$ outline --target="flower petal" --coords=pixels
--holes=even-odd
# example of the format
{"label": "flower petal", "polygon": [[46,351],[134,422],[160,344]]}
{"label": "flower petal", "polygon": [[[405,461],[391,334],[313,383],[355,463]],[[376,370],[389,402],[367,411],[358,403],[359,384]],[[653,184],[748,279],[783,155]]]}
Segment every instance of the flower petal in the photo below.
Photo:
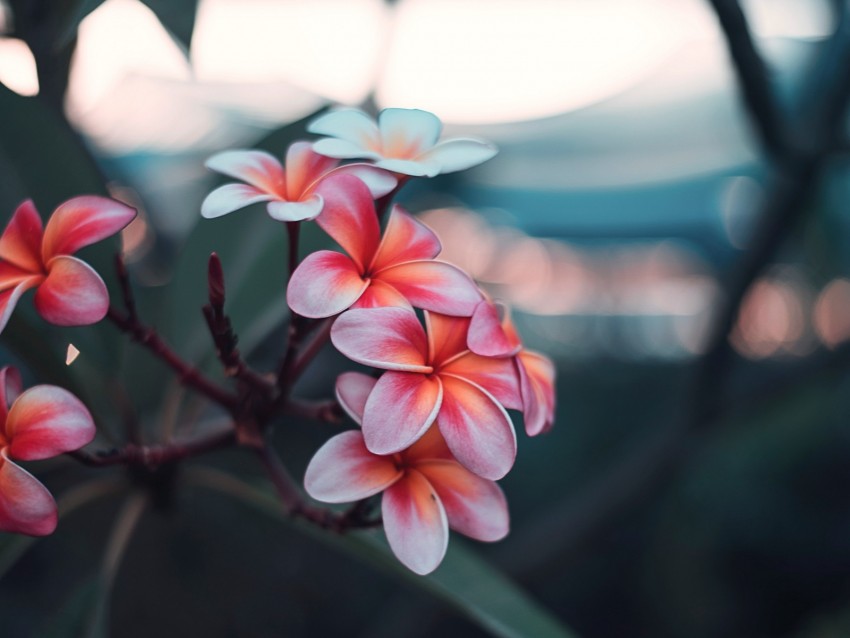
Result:
{"label": "flower petal", "polygon": [[450,362],[442,367],[441,371],[467,380],[481,387],[494,396],[500,404],[509,409],[522,409],[524,403],[520,388],[520,381],[514,357],[499,358],[483,357],[468,351],[468,353]]}
{"label": "flower petal", "polygon": [[530,436],[535,436],[550,429],[554,423],[556,399],[555,390],[555,377],[556,373],[554,365],[550,359],[541,354],[524,349],[518,356],[518,366],[520,373],[524,417],[526,433]]}
{"label": "flower petal", "polygon": [[407,464],[416,464],[423,461],[443,459],[448,460],[455,460],[447,445],[444,438],[436,425],[432,425],[421,438],[420,438],[407,449],[402,452],[403,461]]}
{"label": "flower petal", "polygon": [[437,423],[452,453],[465,468],[486,479],[495,480],[502,478],[511,468],[515,460],[517,448],[516,436],[510,418],[494,397],[478,386],[457,377],[441,373],[444,389],[443,400]]}
{"label": "flower petal", "polygon": [[442,128],[442,124],[438,117],[430,112],[418,109],[388,108],[381,111],[378,118],[378,126],[380,131],[382,144],[382,154],[385,158],[414,159],[424,151],[434,146],[439,138]]}
{"label": "flower petal", "polygon": [[6,290],[14,287],[26,280],[41,275],[37,273],[40,271],[31,271],[22,269],[17,266],[7,262],[0,261],[0,290]]}
{"label": "flower petal", "polygon": [[42,257],[44,264],[49,265],[50,260],[57,255],[71,255],[78,250],[115,234],[127,226],[136,216],[136,210],[120,202],[108,198],[96,196],[81,196],[70,199],[59,205],[48,221],[45,228],[42,246]]}
{"label": "flower petal", "polygon": [[93,440],[96,430],[91,414],[81,401],[68,391],[52,385],[39,385],[31,388],[21,394],[12,405],[9,411],[5,427],[6,435],[10,442],[9,453],[13,458],[21,460],[39,460],[53,457],[59,454],[79,449]]}
{"label": "flower petal", "polygon": [[456,317],[427,311],[424,313],[429,345],[429,360],[435,368],[440,368],[444,362],[460,354],[468,351],[467,344],[467,337],[470,320],[468,317]]}
{"label": "flower petal", "polygon": [[369,164],[358,163],[344,165],[335,169],[329,174],[349,174],[354,176],[363,181],[369,189],[373,200],[388,194],[398,185],[398,181],[392,173]]}
{"label": "flower petal", "polygon": [[283,202],[285,201],[271,201],[267,206],[268,214],[275,220],[287,222],[295,222],[315,219],[322,211],[324,204],[323,197],[315,195],[303,201]]}
{"label": "flower petal", "polygon": [[322,212],[316,220],[320,227],[338,243],[354,260],[361,272],[365,272],[366,266],[370,263],[379,243],[380,231],[372,198],[367,186],[357,177],[343,173],[333,175],[321,181],[314,193],[323,197],[325,204]]}
{"label": "flower petal", "polygon": [[395,173],[417,177],[433,177],[439,174],[439,166],[433,163],[427,162],[421,162],[417,160],[393,159],[387,159],[383,158],[375,161],[375,166]]}
{"label": "flower petal", "polygon": [[512,356],[519,352],[522,346],[515,331],[506,331],[499,311],[506,312],[503,306],[485,300],[478,305],[473,313],[469,329],[468,340],[469,349],[476,354],[489,357],[497,357]]}
{"label": "flower petal", "polygon": [[93,268],[77,258],[68,256],[57,256],[48,265],[48,276],[39,286],[35,296],[35,304],[38,311],[45,320],[56,325],[67,326],[89,325],[98,322],[106,315],[109,304],[108,292],[103,281]]}
{"label": "flower petal", "polygon": [[306,317],[317,318],[333,316],[348,308],[358,299],[369,284],[360,275],[353,261],[343,254],[332,251],[319,251],[306,257],[292,274],[287,291],[287,303],[294,312]]}
{"label": "flower petal", "polygon": [[250,185],[277,198],[286,199],[286,187],[284,169],[278,160],[267,152],[256,150],[231,150],[215,154],[206,161],[205,166],[212,170],[245,182]]}
{"label": "flower petal", "polygon": [[439,173],[443,174],[467,169],[480,164],[494,157],[498,151],[497,147],[487,142],[469,138],[454,138],[440,143],[419,155],[418,160],[422,162],[433,163],[439,166]]}
{"label": "flower petal", "polygon": [[422,474],[414,470],[407,470],[405,477],[384,491],[382,499],[382,514],[385,531],[392,551],[403,564],[417,574],[422,575],[428,574],[438,567],[445,555],[448,543],[448,523],[445,511],[435,491]]}
{"label": "flower petal", "polygon": [[380,244],[369,268],[370,272],[377,272],[387,267],[405,262],[417,260],[430,260],[437,256],[442,248],[439,240],[432,230],[414,218],[398,205],[392,208],[387,226]]}
{"label": "flower petal", "polygon": [[351,308],[371,308],[394,307],[405,308],[413,312],[413,308],[407,299],[393,287],[385,283],[378,279],[373,279],[370,283],[368,287],[357,301]]}
{"label": "flower petal", "polygon": [[417,465],[417,469],[424,475],[437,493],[445,509],[450,528],[474,539],[487,542],[499,541],[509,533],[509,518],[507,502],[504,494],[496,483],[482,478],[470,472],[454,461],[431,461]]}
{"label": "flower petal", "polygon": [[481,292],[471,278],[458,268],[445,262],[430,260],[420,260],[398,264],[374,274],[374,279],[379,279],[391,285],[409,300],[413,306],[444,314],[456,316],[470,316],[479,302],[483,299]]}
{"label": "flower petal", "polygon": [[242,184],[227,184],[217,188],[207,195],[201,206],[201,214],[204,218],[211,219],[219,217],[258,202],[269,201],[275,197],[250,185]]}
{"label": "flower petal", "polygon": [[433,370],[426,362],[427,351],[426,336],[414,312],[400,308],[375,308],[373,309],[353,309],[340,316],[335,322],[331,330],[331,339],[335,347],[347,357],[361,364],[388,370],[429,373]]}
{"label": "flower petal", "polygon": [[286,192],[286,199],[293,202],[300,200],[308,189],[312,185],[322,176],[336,167],[339,162],[335,159],[319,154],[312,150],[312,142],[298,141],[291,144],[287,150],[285,170]]}
{"label": "flower petal", "polygon": [[326,135],[353,143],[365,150],[372,150],[379,140],[379,134],[378,127],[372,118],[361,110],[352,108],[342,108],[332,110],[309,123],[307,127],[308,132],[320,135]]}
{"label": "flower petal", "polygon": [[[8,409],[22,391],[22,381],[19,373],[16,368],[9,366],[4,366],[0,371],[0,422],[5,424],[8,412]],[[5,429],[0,434],[5,437]]]}
{"label": "flower petal", "polygon": [[33,276],[23,281],[13,288],[8,289],[0,292],[0,333],[5,328],[18,301],[25,291],[39,284],[44,278],[40,276]]}
{"label": "flower petal", "polygon": [[50,492],[31,474],[11,461],[5,449],[0,452],[0,531],[37,536],[49,535],[55,530],[58,518],[56,504]]}
{"label": "flower petal", "polygon": [[357,372],[346,372],[338,376],[335,388],[335,394],[341,406],[359,426],[362,422],[363,414],[368,396],[378,380],[368,375]]}
{"label": "flower petal", "polygon": [[375,454],[392,454],[408,448],[428,430],[438,413],[442,398],[442,387],[439,378],[415,373],[390,371],[385,373],[379,378],[366,403],[362,423],[362,429],[367,448]]}
{"label": "flower petal", "polygon": [[377,152],[368,150],[358,143],[347,140],[332,138],[323,138],[313,143],[312,148],[316,153],[333,158],[344,159],[357,159],[378,160],[382,156]]}
{"label": "flower petal", "polygon": [[401,478],[403,473],[396,465],[391,457],[384,457],[373,454],[367,450],[360,431],[347,431],[333,437],[318,450],[308,465],[305,475],[304,483],[307,493],[315,499],[328,503],[342,503],[360,500],[381,492]]}
{"label": "flower petal", "polygon": [[7,261],[14,265],[31,273],[40,272],[42,268],[41,255],[41,247],[43,230],[41,219],[32,201],[28,200],[20,205],[13,215],[0,238],[0,259]]}

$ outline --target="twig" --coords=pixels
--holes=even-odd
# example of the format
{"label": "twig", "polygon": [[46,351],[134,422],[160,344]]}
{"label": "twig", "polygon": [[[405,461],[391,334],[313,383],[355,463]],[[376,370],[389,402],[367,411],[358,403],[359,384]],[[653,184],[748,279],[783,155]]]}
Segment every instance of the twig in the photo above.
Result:
{"label": "twig", "polygon": [[98,467],[118,465],[153,467],[195,456],[236,444],[236,433],[230,429],[190,440],[166,444],[145,446],[129,443],[122,448],[109,451],[101,451],[93,454],[83,450],[68,453],[68,455],[87,465]]}

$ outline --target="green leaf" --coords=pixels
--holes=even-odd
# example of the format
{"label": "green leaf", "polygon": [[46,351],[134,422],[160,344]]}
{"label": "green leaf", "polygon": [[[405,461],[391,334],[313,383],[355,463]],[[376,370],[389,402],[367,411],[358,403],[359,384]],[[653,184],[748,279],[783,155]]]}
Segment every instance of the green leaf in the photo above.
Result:
{"label": "green leaf", "polygon": [[270,492],[218,471],[195,467],[186,474],[197,484],[227,493],[257,508],[263,512],[341,551],[346,552],[375,567],[407,582],[411,585],[443,600],[482,628],[501,638],[576,638],[576,634],[566,628],[545,609],[505,575],[464,548],[454,539],[441,566],[433,573],[424,577],[417,576],[402,566],[391,553],[383,538],[368,532],[347,533],[342,535],[328,533],[312,525],[285,515],[279,502]]}

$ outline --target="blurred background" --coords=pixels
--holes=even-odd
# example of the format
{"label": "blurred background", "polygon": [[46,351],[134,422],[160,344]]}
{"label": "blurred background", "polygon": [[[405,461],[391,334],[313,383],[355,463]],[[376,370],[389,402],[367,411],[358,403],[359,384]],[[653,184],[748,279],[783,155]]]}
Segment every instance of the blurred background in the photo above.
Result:
{"label": "blurred background", "polygon": [[[260,207],[200,224],[200,202],[222,180],[202,167],[207,156],[227,148],[263,148],[280,157],[313,116],[334,104],[428,109],[444,120],[446,136],[477,136],[497,143],[500,155],[477,169],[409,184],[397,199],[439,233],[447,259],[464,267],[493,294],[511,304],[527,346],[552,356],[558,367],[558,417],[552,433],[533,439],[521,436],[517,467],[501,482],[510,502],[514,530],[507,539],[490,547],[451,539],[498,567],[580,637],[837,637],[850,635],[850,356],[850,222],[847,159],[837,152],[825,165],[800,219],[749,289],[730,337],[732,352],[710,422],[689,431],[693,377],[710,342],[710,322],[727,293],[728,279],[758,240],[757,217],[770,189],[772,170],[746,108],[717,16],[705,0],[86,0],[64,3],[6,0],[0,9],[0,221],[31,196],[45,217],[63,199],[85,192],[107,192],[139,208],[142,216],[121,237],[143,315],[184,355],[216,371],[201,318],[207,255],[214,249],[222,256],[241,350],[259,369],[271,369],[280,354],[286,311],[282,294],[287,244]],[[126,478],[122,470],[85,470],[67,459],[31,465],[68,509],[56,536],[33,544],[0,537],[0,614],[4,636],[477,636],[487,632],[414,581],[398,578],[190,480],[195,466],[263,481],[251,460],[232,450],[199,459],[187,470]],[[111,326],[47,331],[27,300],[0,340],[1,361],[19,364],[29,381],[51,381],[75,388],[99,418],[102,448],[121,442],[121,419],[138,419],[149,442],[204,427],[216,418],[134,345],[125,345]],[[808,81],[844,3],[827,0],[746,0],[741,5],[781,106],[793,111],[806,105]],[[282,421],[275,437],[298,477],[331,426]],[[299,392],[318,399],[330,394],[330,379],[347,364],[329,348],[304,377]],[[111,286],[110,255],[118,244],[85,251]],[[153,485],[154,503],[140,512],[135,493]],[[305,249],[326,241],[312,228]]]}

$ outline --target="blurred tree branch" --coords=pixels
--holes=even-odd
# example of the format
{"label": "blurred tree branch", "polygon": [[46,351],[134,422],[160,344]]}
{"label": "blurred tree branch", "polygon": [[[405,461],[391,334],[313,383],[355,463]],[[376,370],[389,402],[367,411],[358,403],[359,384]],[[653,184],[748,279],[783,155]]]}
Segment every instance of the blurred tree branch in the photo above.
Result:
{"label": "blurred tree branch", "polygon": [[[824,44],[808,84],[799,90],[799,100],[787,117],[782,117],[770,87],[766,66],[757,52],[745,16],[736,0],[709,0],[723,29],[748,113],[753,119],[766,155],[772,158],[773,171],[768,175],[766,195],[758,211],[754,241],[727,279],[724,293],[711,319],[704,354],[695,367],[688,401],[680,418],[658,430],[652,438],[612,466],[578,494],[549,509],[541,518],[513,539],[511,546],[525,548],[521,556],[505,555],[509,568],[526,576],[554,567],[564,569],[564,557],[575,555],[576,549],[607,531],[676,476],[692,457],[692,452],[733,404],[726,398],[724,386],[733,360],[729,337],[746,294],[760,273],[770,264],[776,252],[807,213],[809,200],[816,190],[828,160],[840,147],[835,142],[844,139],[845,119],[850,97],[850,0],[841,0],[837,30]],[[848,353],[844,347],[821,364],[827,369],[846,365]],[[753,405],[775,395],[776,387],[752,393]],[[799,386],[799,378],[788,378],[784,389]],[[552,549],[559,548],[561,560],[553,560]]]}

